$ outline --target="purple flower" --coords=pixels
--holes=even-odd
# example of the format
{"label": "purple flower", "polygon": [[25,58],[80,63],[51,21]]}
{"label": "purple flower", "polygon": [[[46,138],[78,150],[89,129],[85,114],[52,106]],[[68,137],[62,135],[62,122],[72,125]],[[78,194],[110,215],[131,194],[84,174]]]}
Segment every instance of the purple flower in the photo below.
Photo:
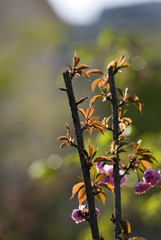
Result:
{"label": "purple flower", "polygon": [[[102,179],[101,178],[101,182],[105,182],[103,183],[107,182],[113,185],[114,186],[113,170],[113,165],[111,165],[105,164],[103,169],[102,172],[105,172],[107,174],[111,174],[111,175]],[[127,176],[126,175],[122,177],[120,181],[120,186],[122,186],[126,183],[127,179]],[[119,171],[120,176],[122,176],[124,173],[124,171],[122,170]]]}
{"label": "purple flower", "polygon": [[160,169],[147,169],[144,173],[143,180],[148,183],[152,186],[156,185],[159,181],[160,181],[161,177]]}
{"label": "purple flower", "polygon": [[84,221],[85,221],[85,217],[84,219],[82,211],[78,209],[74,209],[71,216],[73,220],[77,223]]}
{"label": "purple flower", "polygon": [[[77,223],[84,221],[89,217],[89,211],[87,203],[86,205],[81,205],[80,204],[79,209],[74,209],[71,216],[73,220]],[[96,217],[99,217],[100,213],[99,214],[99,209],[97,208],[95,208],[96,213]]]}
{"label": "purple flower", "polygon": [[96,164],[97,172],[100,173],[102,172],[105,164],[104,161],[100,161],[102,162],[97,162]]}
{"label": "purple flower", "polygon": [[99,209],[97,208],[95,208],[96,214],[97,219],[100,215]]}
{"label": "purple flower", "polygon": [[136,194],[142,194],[149,190],[152,186],[148,183],[144,181],[142,181],[144,182],[140,181],[135,185],[134,189]]}

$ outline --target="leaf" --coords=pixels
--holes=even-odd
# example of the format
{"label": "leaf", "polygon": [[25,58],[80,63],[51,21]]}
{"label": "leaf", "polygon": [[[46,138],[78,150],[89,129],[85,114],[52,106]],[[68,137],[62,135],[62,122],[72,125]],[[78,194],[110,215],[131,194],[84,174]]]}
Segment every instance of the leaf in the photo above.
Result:
{"label": "leaf", "polygon": [[124,117],[123,120],[125,123],[131,124],[132,122],[132,120],[130,118],[126,117]]}
{"label": "leaf", "polygon": [[122,97],[124,97],[124,91],[122,89],[118,88],[116,88]]}
{"label": "leaf", "polygon": [[77,105],[83,102],[87,99],[89,98],[87,97],[84,97],[80,98],[80,99],[77,103]]}
{"label": "leaf", "polygon": [[77,70],[80,70],[90,68],[88,66],[84,64],[80,64],[77,68]]}
{"label": "leaf", "polygon": [[103,127],[101,122],[97,121],[91,121],[91,118],[90,120],[90,124],[94,126],[96,126]]}
{"label": "leaf", "polygon": [[92,90],[92,92],[93,92],[100,81],[104,81],[100,78],[97,79],[93,81],[91,86]]}
{"label": "leaf", "polygon": [[93,177],[94,179],[97,171],[95,167],[93,167]]}
{"label": "leaf", "polygon": [[86,78],[89,79],[89,75],[83,70],[79,70],[79,73]]}
{"label": "leaf", "polygon": [[102,173],[98,174],[98,175],[96,179],[96,182],[98,182],[102,179],[109,176],[109,175],[105,173]]}
{"label": "leaf", "polygon": [[90,104],[93,105],[98,99],[102,98],[102,95],[97,95],[93,96],[90,100]]}
{"label": "leaf", "polygon": [[56,140],[66,141],[64,142],[69,142],[69,138],[66,136],[61,136]]}
{"label": "leaf", "polygon": [[150,151],[150,149],[146,148],[142,149],[138,149],[137,151],[137,155],[144,153],[149,153]]}
{"label": "leaf", "polygon": [[90,122],[92,122],[99,119],[99,117],[98,116],[94,116],[90,118]]}
{"label": "leaf", "polygon": [[117,146],[115,141],[112,141],[111,146],[111,151],[114,152],[116,150]]}
{"label": "leaf", "polygon": [[104,187],[108,189],[114,194],[114,188],[112,184],[105,182],[107,183],[104,183],[100,182],[99,185],[100,186]]}
{"label": "leaf", "polygon": [[60,146],[61,149],[70,144],[66,143],[62,143]]}
{"label": "leaf", "polygon": [[87,129],[89,132],[91,136],[92,133],[92,128],[94,127],[88,127]]}
{"label": "leaf", "polygon": [[88,119],[90,118],[94,111],[95,110],[91,107],[92,108],[88,108],[86,111],[85,118]]}
{"label": "leaf", "polygon": [[139,237],[134,237],[132,238],[128,239],[130,240],[147,240],[145,238]]}
{"label": "leaf", "polygon": [[68,135],[72,135],[70,133],[70,128],[67,122],[66,123],[67,132],[70,134]]}
{"label": "leaf", "polygon": [[84,186],[84,182],[82,182],[75,184],[73,187],[72,191],[72,195],[70,199],[72,199],[79,190]]}
{"label": "leaf", "polygon": [[90,144],[89,146],[89,151],[90,157],[93,153],[93,148]]}
{"label": "leaf", "polygon": [[97,157],[94,161],[95,162],[108,161],[112,162],[114,161],[110,158],[106,156],[101,156]]}
{"label": "leaf", "polygon": [[151,159],[153,162],[153,160],[157,162],[157,159],[156,161],[155,156],[154,158],[151,154],[147,153],[141,153],[143,154],[139,154],[139,155],[148,159]]}
{"label": "leaf", "polygon": [[75,68],[78,64],[80,60],[80,59],[76,53],[76,51],[74,52],[73,63],[73,67]]}
{"label": "leaf", "polygon": [[101,189],[101,192],[95,195],[96,198],[104,204],[105,203],[105,199],[106,199],[105,193],[103,189]]}
{"label": "leaf", "polygon": [[142,143],[142,140],[139,140],[137,143],[133,142],[130,143],[133,145],[134,149],[138,149]]}
{"label": "leaf", "polygon": [[146,160],[142,160],[140,161],[144,169],[146,170],[150,168],[152,168],[152,167],[149,162],[145,161]]}
{"label": "leaf", "polygon": [[122,228],[123,232],[126,236],[129,236],[131,232],[131,227],[129,221],[128,222],[125,218],[125,220],[122,220],[121,223]]}
{"label": "leaf", "polygon": [[83,187],[79,190],[78,197],[79,205],[81,205],[83,201],[87,198],[86,194],[85,187]]}
{"label": "leaf", "polygon": [[88,153],[84,148],[82,149],[81,149],[84,155],[88,158],[89,158]]}
{"label": "leaf", "polygon": [[79,108],[78,110],[82,115],[85,119],[86,118],[86,114],[84,110],[85,109]]}
{"label": "leaf", "polygon": [[90,74],[92,73],[99,74],[103,75],[103,72],[101,70],[97,69],[90,69],[92,70],[88,70],[87,73]]}
{"label": "leaf", "polygon": [[123,55],[119,58],[118,63],[119,66],[123,64],[125,60],[125,56]]}
{"label": "leaf", "polygon": [[98,131],[104,135],[103,128],[99,126],[94,125],[93,127],[98,130]]}

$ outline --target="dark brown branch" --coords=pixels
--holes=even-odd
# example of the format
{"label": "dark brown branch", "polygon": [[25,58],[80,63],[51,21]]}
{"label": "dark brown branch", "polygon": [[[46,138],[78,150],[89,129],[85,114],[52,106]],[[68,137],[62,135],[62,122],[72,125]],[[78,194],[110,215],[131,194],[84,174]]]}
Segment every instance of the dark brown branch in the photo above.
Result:
{"label": "dark brown branch", "polygon": [[67,70],[63,73],[64,81],[66,86],[68,98],[72,116],[75,131],[76,139],[77,139],[78,151],[81,165],[84,182],[86,190],[87,199],[89,210],[89,222],[92,234],[92,238],[96,240],[99,240],[99,233],[96,215],[95,208],[95,199],[94,194],[92,190],[91,182],[90,177],[89,167],[86,160],[84,155],[81,149],[85,148],[84,147],[84,143],[83,139],[81,126],[77,108],[77,105],[74,94],[71,79],[72,81],[72,78]]}
{"label": "dark brown branch", "polygon": [[[121,232],[120,224],[121,220],[121,201],[120,184],[119,165],[119,157],[118,155],[115,159],[115,163],[113,167],[114,183],[115,201],[115,213],[114,230],[115,238],[113,239],[120,239],[119,236],[119,235]],[[115,86],[113,69],[111,66],[108,70],[109,77],[110,89],[112,96],[112,122],[113,136],[113,140],[118,146],[118,111],[116,94],[116,90]]]}

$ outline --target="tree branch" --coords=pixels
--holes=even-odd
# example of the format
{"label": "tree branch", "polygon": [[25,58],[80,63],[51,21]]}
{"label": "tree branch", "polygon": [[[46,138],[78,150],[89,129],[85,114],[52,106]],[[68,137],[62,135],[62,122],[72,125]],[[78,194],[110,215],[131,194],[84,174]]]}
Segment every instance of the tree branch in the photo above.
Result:
{"label": "tree branch", "polygon": [[[115,159],[115,163],[113,167],[114,183],[115,201],[115,216],[114,227],[115,239],[120,239],[119,236],[119,235],[121,232],[120,224],[121,220],[121,201],[120,184],[119,165],[119,157],[118,155]],[[112,97],[112,122],[113,136],[113,140],[118,146],[118,111],[117,104],[116,91],[114,77],[113,69],[111,66],[108,70],[109,77],[110,89]]]}
{"label": "tree branch", "polygon": [[83,153],[81,149],[85,148],[84,147],[84,144],[80,122],[78,112],[77,105],[74,94],[71,79],[72,81],[72,78],[69,73],[70,72],[66,70],[63,74],[64,80],[66,86],[69,103],[73,121],[75,131],[76,139],[77,139],[78,151],[79,156],[82,170],[83,177],[86,190],[87,199],[89,210],[89,222],[92,234],[92,238],[96,240],[99,240],[99,233],[96,215],[95,208],[95,199],[91,184],[89,168],[88,164]]}

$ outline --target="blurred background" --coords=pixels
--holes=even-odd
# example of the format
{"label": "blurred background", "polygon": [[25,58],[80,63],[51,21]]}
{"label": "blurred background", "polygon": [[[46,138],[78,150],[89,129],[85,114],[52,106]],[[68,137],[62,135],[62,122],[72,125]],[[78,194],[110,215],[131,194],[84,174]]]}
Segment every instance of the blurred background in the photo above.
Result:
{"label": "blurred background", "polygon": [[[159,167],[156,163],[154,168],[161,168],[161,112],[160,108],[161,94],[161,1],[131,1],[131,5],[125,1],[108,1],[104,0],[94,1],[51,0],[47,1],[43,0],[0,0],[0,141],[0,239],[7,240],[20,239],[48,240],[55,239],[64,240],[73,239],[78,240],[91,239],[87,223],[75,224],[70,216],[73,209],[78,207],[77,197],[69,201],[73,185],[79,181],[77,176],[81,176],[78,159],[75,150],[68,148],[60,150],[60,142],[56,141],[59,136],[66,134],[65,124],[67,120],[72,129],[71,117],[66,94],[58,89],[64,86],[62,75],[62,71],[66,69],[68,64],[72,64],[72,58],[76,48],[82,62],[89,65],[93,68],[99,68],[104,72],[110,61],[123,54],[131,64],[130,68],[124,70],[124,74],[116,76],[117,86],[124,88],[128,86],[130,92],[137,94],[144,105],[142,114],[132,105],[127,115],[133,119],[133,126],[129,137],[134,141],[143,140],[143,146],[151,149],[152,153],[159,162]],[[132,186],[136,185],[137,179],[129,176],[127,185],[122,188],[122,195],[123,217],[127,218],[132,226],[132,236],[141,236],[149,240],[160,240],[161,226],[161,189],[152,189],[144,195],[135,195]],[[96,202],[101,214],[98,220],[101,232],[105,239],[113,239],[112,226],[110,219],[113,212],[113,200],[111,195],[108,191],[105,208]],[[74,86],[76,98],[91,96],[90,82],[84,78],[74,79]],[[111,140],[111,134],[106,132],[105,137],[100,134],[93,136],[92,142],[95,148],[101,143],[100,154],[104,154]],[[109,114],[110,107],[105,104],[99,106],[100,114],[100,119]],[[87,143],[89,135],[85,133],[85,140]],[[100,103],[96,103],[96,114],[98,108]],[[88,103],[81,105],[86,108]]]}

